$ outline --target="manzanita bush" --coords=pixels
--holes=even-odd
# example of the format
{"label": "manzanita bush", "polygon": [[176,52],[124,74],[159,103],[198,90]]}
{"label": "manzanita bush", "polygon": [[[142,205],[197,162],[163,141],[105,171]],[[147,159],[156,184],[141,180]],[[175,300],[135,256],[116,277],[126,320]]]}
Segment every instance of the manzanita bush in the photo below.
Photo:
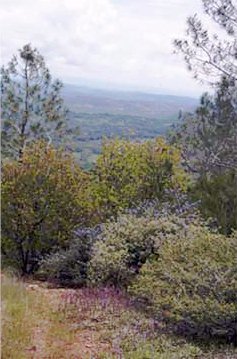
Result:
{"label": "manzanita bush", "polygon": [[114,285],[118,287],[125,287],[132,282],[142,267],[145,262],[151,259],[159,257],[159,251],[165,241],[172,237],[184,235],[186,228],[186,219],[174,216],[161,216],[157,218],[148,215],[139,217],[131,214],[125,214],[118,216],[117,220],[111,220],[102,226],[102,230],[97,240],[94,244],[92,250],[93,252],[89,267],[89,280],[96,285]]}
{"label": "manzanita bush", "polygon": [[223,338],[236,344],[237,332],[237,246],[237,236],[235,231],[230,238],[220,234],[212,233],[205,227],[190,225],[184,231],[176,232],[175,236],[165,241],[159,252],[159,256],[146,262],[141,269],[139,274],[130,287],[130,292],[138,299],[143,300],[157,318],[173,325],[174,328],[183,334],[206,339],[212,337]]}

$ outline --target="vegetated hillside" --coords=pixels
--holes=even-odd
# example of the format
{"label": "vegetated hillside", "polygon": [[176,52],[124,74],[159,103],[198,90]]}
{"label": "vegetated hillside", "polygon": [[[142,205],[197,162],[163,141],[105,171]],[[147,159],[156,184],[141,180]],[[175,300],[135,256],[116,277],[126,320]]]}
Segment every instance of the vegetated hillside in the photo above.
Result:
{"label": "vegetated hillside", "polygon": [[76,150],[77,156],[84,167],[90,167],[100,150],[101,140],[104,137],[112,137],[116,136],[133,139],[140,139],[153,138],[157,136],[165,134],[170,126],[178,121],[179,110],[186,112],[193,111],[197,105],[198,100],[194,98],[166,95],[151,94],[145,93],[93,89],[71,85],[65,85],[63,95],[66,103],[70,111],[70,118],[73,124],[79,125],[81,133],[78,138],[78,142]]}
{"label": "vegetated hillside", "polygon": [[80,113],[98,114],[99,113],[107,113],[115,115],[127,115],[154,118],[165,116],[165,117],[176,114],[181,108],[188,111],[193,109],[197,104],[197,99],[181,96],[176,96],[155,94],[136,92],[131,92],[110,90],[92,89],[86,87],[82,87],[66,84],[63,93],[65,100],[75,112]]}

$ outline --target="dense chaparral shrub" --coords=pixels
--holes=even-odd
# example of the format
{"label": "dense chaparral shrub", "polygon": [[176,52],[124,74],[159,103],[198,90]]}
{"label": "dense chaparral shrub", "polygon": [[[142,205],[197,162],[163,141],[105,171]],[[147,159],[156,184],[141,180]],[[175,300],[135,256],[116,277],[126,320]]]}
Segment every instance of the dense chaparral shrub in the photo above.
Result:
{"label": "dense chaparral shrub", "polygon": [[160,249],[158,257],[146,262],[142,268],[139,274],[128,290],[138,299],[147,305],[154,313],[156,317],[173,325],[180,333],[200,338],[221,337],[236,344],[237,332],[237,232],[230,237],[211,232],[204,227],[190,225],[185,232],[173,239],[168,239]]}
{"label": "dense chaparral shrub", "polygon": [[[81,286],[86,284],[88,273],[88,262],[90,259],[90,276],[89,281],[99,284],[106,283],[118,285],[125,285],[126,280],[129,282],[138,271],[141,266],[150,255],[157,255],[158,245],[159,241],[154,241],[154,235],[158,233],[163,240],[163,232],[166,236],[177,232],[177,228],[185,227],[185,223],[191,223],[198,218],[195,203],[191,203],[183,193],[179,194],[177,192],[174,196],[178,197],[178,201],[168,202],[170,201],[162,202],[155,200],[147,201],[133,208],[126,210],[124,214],[121,214],[117,220],[110,220],[106,225],[98,225],[93,228],[84,228],[80,229],[75,232],[75,237],[69,244],[68,249],[62,249],[49,255],[41,261],[37,276],[43,279],[65,286]],[[111,255],[109,267],[104,261],[106,254],[103,250],[101,254],[102,241],[104,241],[108,257]],[[168,198],[173,195],[173,191],[167,191]],[[181,216],[183,218],[176,219],[173,214]],[[100,262],[101,266],[98,273],[98,266]],[[168,216],[169,220],[164,220]],[[104,269],[105,263],[107,267]]]}
{"label": "dense chaparral shrub", "polygon": [[20,269],[24,274],[33,272],[37,266],[38,261],[56,247],[65,246],[76,226],[86,223],[88,219],[88,203],[87,199],[88,183],[88,177],[74,161],[72,157],[60,150],[56,150],[51,146],[42,141],[26,148],[20,161],[7,162],[3,164],[2,173],[2,244],[2,252],[4,261]]}
{"label": "dense chaparral shrub", "polygon": [[150,258],[156,258],[159,254],[160,248],[166,239],[170,237],[175,237],[177,233],[184,233],[186,226],[185,219],[176,217],[175,216],[155,218],[151,216],[139,217],[129,214],[122,214],[115,220],[110,220],[102,227],[102,231],[97,242],[93,245],[93,253],[89,268],[89,278],[95,284],[100,285],[102,284],[120,286],[126,286],[130,283],[138,273],[143,264]]}
{"label": "dense chaparral shrub", "polygon": [[87,279],[88,265],[91,255],[91,248],[97,237],[100,232],[100,226],[93,228],[85,228],[75,231],[73,240],[71,240],[67,249],[62,249],[45,257],[40,263],[39,269],[36,274],[36,278],[39,278],[55,284],[70,287],[80,287],[86,284]]}

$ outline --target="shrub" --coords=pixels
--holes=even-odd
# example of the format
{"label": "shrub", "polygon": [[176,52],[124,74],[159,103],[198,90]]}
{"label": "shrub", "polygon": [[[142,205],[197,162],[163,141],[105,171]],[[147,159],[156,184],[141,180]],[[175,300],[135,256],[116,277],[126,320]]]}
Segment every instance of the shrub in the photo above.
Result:
{"label": "shrub", "polygon": [[80,287],[86,284],[87,276],[88,263],[91,257],[91,249],[92,245],[95,241],[98,234],[98,228],[94,229],[84,229],[76,232],[76,236],[70,243],[67,249],[62,249],[55,253],[52,253],[45,258],[40,262],[40,267],[36,274],[36,278],[44,279],[50,282],[64,286],[73,287]]}
{"label": "shrub", "polygon": [[92,258],[90,262],[90,280],[97,284],[108,284],[118,286],[127,286],[138,272],[147,259],[151,257],[157,257],[161,245],[167,237],[174,236],[176,232],[180,232],[181,228],[185,229],[185,224],[183,220],[173,217],[168,218],[162,217],[157,219],[150,217],[138,217],[128,214],[126,215],[121,215],[115,220],[111,220],[104,225],[98,241],[94,245]]}
{"label": "shrub", "polygon": [[101,155],[98,157],[94,173],[94,195],[95,201],[100,209],[100,214],[102,218],[117,214],[119,210],[130,207],[145,200],[156,198],[162,198],[164,194],[164,190],[168,188],[184,188],[186,184],[184,173],[180,166],[180,154],[177,149],[166,144],[165,140],[160,137],[155,140],[140,143],[117,139],[104,142]]}
{"label": "shrub", "polygon": [[237,236],[236,232],[229,238],[219,234],[210,233],[206,228],[189,226],[185,235],[180,235],[174,240],[167,240],[161,248],[159,253],[159,257],[145,263],[141,270],[139,275],[129,289],[137,298],[145,300],[158,318],[163,319],[172,324],[182,333],[202,338],[213,337],[223,337],[231,341],[236,340],[237,334],[237,260]]}
{"label": "shrub", "polygon": [[42,142],[38,142],[31,146],[26,148],[20,162],[16,162],[4,163],[2,171],[2,250],[5,261],[17,267],[24,273],[30,273],[34,271],[40,258],[51,251],[54,247],[64,246],[71,237],[72,230],[77,226],[84,223],[87,219],[87,185],[88,179],[86,174],[76,165],[71,156]]}
{"label": "shrub", "polygon": [[146,216],[154,217],[155,218],[175,216],[185,219],[185,223],[193,223],[194,220],[199,220],[201,224],[201,219],[199,211],[200,200],[194,201],[190,199],[190,196],[188,192],[173,190],[169,189],[164,191],[164,196],[162,200],[157,199],[147,200],[142,202],[137,205],[127,209],[123,212],[141,217]]}
{"label": "shrub", "polygon": [[222,233],[229,235],[233,229],[237,230],[237,170],[227,170],[221,173],[210,176],[202,176],[193,188],[194,196],[201,199],[200,209],[202,213],[206,218],[211,217],[215,220],[217,225]]}

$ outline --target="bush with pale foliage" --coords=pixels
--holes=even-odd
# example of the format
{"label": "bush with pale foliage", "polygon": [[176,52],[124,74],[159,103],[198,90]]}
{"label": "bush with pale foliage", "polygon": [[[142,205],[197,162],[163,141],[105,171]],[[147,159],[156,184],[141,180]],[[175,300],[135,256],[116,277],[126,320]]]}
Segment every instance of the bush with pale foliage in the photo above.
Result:
{"label": "bush with pale foliage", "polygon": [[130,291],[135,297],[147,305],[158,319],[164,320],[173,325],[179,332],[202,338],[221,337],[236,344],[237,332],[237,238],[236,231],[230,238],[222,235],[209,232],[206,228],[198,226],[189,226],[185,233],[181,233],[174,238],[166,241],[160,249],[158,257],[146,262],[142,268],[138,276],[131,286]]}
{"label": "bush with pale foliage", "polygon": [[116,220],[109,221],[102,227],[102,231],[93,247],[93,251],[89,269],[89,277],[92,282],[97,285],[105,284],[108,285],[114,285],[120,287],[127,286],[136,276],[145,262],[151,258],[157,258],[161,247],[166,240],[170,237],[174,238],[177,233],[183,233],[185,230],[185,220],[174,216],[157,218],[148,216],[144,217],[139,217],[129,214],[120,215]]}

